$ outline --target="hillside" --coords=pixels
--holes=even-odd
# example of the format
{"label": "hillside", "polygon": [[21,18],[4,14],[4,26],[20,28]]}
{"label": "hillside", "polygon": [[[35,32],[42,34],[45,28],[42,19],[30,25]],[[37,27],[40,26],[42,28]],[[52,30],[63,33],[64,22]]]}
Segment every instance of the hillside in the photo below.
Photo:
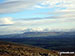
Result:
{"label": "hillside", "polygon": [[56,51],[52,51],[41,48],[37,47],[35,47],[27,45],[18,44],[6,42],[1,42],[0,40],[0,56],[48,56],[53,55],[51,56],[55,55],[53,56],[58,56],[58,52]]}

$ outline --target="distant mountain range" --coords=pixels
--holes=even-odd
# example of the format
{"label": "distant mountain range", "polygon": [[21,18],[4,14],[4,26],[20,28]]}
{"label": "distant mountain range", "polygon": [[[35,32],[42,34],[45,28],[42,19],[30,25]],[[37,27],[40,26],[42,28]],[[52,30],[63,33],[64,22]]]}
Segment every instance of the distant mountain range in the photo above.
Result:
{"label": "distant mountain range", "polygon": [[15,38],[19,38],[30,37],[71,37],[75,36],[75,32],[71,31],[72,32],[25,32],[22,34],[16,34],[4,35],[0,35],[0,38],[11,38],[11,37]]}

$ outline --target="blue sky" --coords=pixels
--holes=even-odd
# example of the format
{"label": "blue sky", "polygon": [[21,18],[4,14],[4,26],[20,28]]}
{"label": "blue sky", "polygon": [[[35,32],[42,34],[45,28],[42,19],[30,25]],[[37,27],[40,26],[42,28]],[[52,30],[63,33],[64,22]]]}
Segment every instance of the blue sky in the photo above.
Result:
{"label": "blue sky", "polygon": [[[12,13],[5,14],[1,14],[0,17],[7,17],[20,18],[31,18],[38,17],[42,17],[51,16],[49,15],[38,14],[38,13],[47,12],[51,12],[55,10],[53,9],[34,9],[32,10],[25,10],[20,12]],[[35,16],[34,17],[34,15],[35,15]]]}
{"label": "blue sky", "polygon": [[74,26],[75,22],[75,0],[67,0],[69,1],[65,0],[0,0],[0,35],[11,34],[18,33],[22,33],[28,30],[29,31],[46,31],[46,30],[50,32],[51,31],[68,31],[75,30],[75,24]]}

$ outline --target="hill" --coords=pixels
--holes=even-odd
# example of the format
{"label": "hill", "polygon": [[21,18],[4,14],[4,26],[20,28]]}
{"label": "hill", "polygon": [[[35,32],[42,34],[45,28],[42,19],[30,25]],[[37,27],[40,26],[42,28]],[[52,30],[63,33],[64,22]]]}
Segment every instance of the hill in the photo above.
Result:
{"label": "hill", "polygon": [[42,48],[36,47],[31,46],[27,45],[18,44],[6,42],[1,42],[0,40],[0,56],[48,56],[53,55],[54,56],[58,56],[58,52],[56,51],[47,50]]}
{"label": "hill", "polygon": [[25,32],[21,34],[14,34],[4,35],[0,35],[0,38],[19,38],[32,37],[75,37],[75,31],[73,32],[69,31],[71,32]]}

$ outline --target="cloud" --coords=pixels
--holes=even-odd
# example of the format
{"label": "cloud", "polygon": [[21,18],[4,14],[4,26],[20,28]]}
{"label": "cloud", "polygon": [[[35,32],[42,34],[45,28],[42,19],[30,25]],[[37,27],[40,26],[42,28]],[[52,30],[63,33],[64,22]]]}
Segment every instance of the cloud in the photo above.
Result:
{"label": "cloud", "polygon": [[39,27],[37,28],[28,28],[23,31],[27,32],[43,32],[44,30],[44,29]]}
{"label": "cloud", "polygon": [[0,18],[0,26],[3,25],[1,26],[5,25],[9,25],[15,23],[13,22],[11,17],[7,17],[5,18]]}
{"label": "cloud", "polygon": [[49,15],[64,15],[68,14],[71,15],[75,15],[75,11],[71,11],[59,10],[60,11],[48,12],[44,12],[36,13],[38,16],[38,14]]}
{"label": "cloud", "polygon": [[1,24],[0,27],[3,26],[12,26],[12,24]]}
{"label": "cloud", "polygon": [[63,7],[61,8],[66,8],[70,10],[70,9],[74,10],[75,8],[74,4],[75,6],[75,0],[67,0],[69,1],[65,0],[44,0],[42,3],[42,5],[48,5],[48,8],[55,7],[61,7],[59,8]]}
{"label": "cloud", "polygon": [[[4,2],[2,3],[0,3],[0,14],[10,13],[17,12],[28,9],[32,9],[33,7],[33,9],[38,8],[54,8],[55,10],[56,11],[60,11],[58,10],[62,11],[60,10],[67,11],[75,11],[75,5],[74,7],[75,3],[75,0],[67,0],[69,1],[65,0],[4,0]],[[33,3],[33,1],[34,1],[34,2]]]}
{"label": "cloud", "polygon": [[[75,18],[72,18],[75,16],[71,15],[60,15],[62,16],[58,16],[51,18],[53,17],[47,17],[46,19],[46,17],[42,19],[40,17],[39,19],[33,18],[35,20],[31,20],[32,18],[29,20],[22,19],[24,20],[20,19],[21,20],[13,20],[15,21],[11,20],[14,19],[10,17],[6,18],[1,18],[0,21],[0,26],[1,24],[0,29],[0,34],[13,34],[17,33],[15,34],[19,33],[28,32],[26,31],[31,32],[38,31],[36,32],[42,31],[40,32],[49,31],[47,32],[56,31],[69,31],[73,29],[74,31],[75,29]],[[12,26],[8,26],[9,25],[10,25]],[[14,25],[12,25],[12,24],[13,24]]]}
{"label": "cloud", "polygon": [[11,25],[13,26],[1,26],[0,29],[0,35],[4,35],[13,34],[19,34],[23,33],[23,32],[25,28],[26,27],[15,26]]}
{"label": "cloud", "polygon": [[39,2],[39,4],[41,0],[35,0],[33,3],[33,0],[6,0],[2,3],[0,3],[0,14],[11,13],[20,11],[31,8],[36,4]]}
{"label": "cloud", "polygon": [[74,29],[75,28],[74,23],[75,25],[75,21],[74,17],[75,19],[74,15],[61,15],[63,16],[58,16],[50,17],[46,17],[42,19],[41,18],[37,19],[36,18],[33,20],[29,19],[31,20],[18,20],[16,21],[16,25],[19,26],[20,25],[21,26],[25,26],[27,30],[32,31],[32,30],[35,31],[43,31],[44,29],[55,30],[62,30],[62,31],[66,29],[66,30],[69,29],[67,30]]}
{"label": "cloud", "polygon": [[21,20],[17,19],[19,20],[15,19],[15,21],[12,17],[8,17],[0,18],[0,34],[7,34],[20,33],[26,31],[65,31],[73,29],[75,30],[75,0],[67,0],[69,1],[65,0],[4,0],[4,2],[0,3],[0,14],[14,13],[17,12],[30,9],[30,10],[33,9],[38,9],[36,8],[43,9],[48,8],[48,9],[52,8],[54,11],[54,12],[36,13],[38,14],[53,15],[53,16],[46,17],[40,18],[42,17],[37,18],[39,17],[34,18],[24,19],[19,19]]}

